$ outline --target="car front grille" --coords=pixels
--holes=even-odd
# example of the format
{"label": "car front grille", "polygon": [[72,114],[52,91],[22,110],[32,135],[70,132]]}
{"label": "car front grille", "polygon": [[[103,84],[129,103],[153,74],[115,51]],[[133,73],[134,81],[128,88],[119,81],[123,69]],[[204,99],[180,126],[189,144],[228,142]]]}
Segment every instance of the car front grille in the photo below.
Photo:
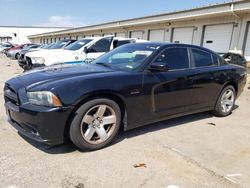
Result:
{"label": "car front grille", "polygon": [[17,93],[15,90],[6,84],[4,88],[4,96],[6,104],[8,102],[10,102],[18,106],[19,106],[19,101]]}

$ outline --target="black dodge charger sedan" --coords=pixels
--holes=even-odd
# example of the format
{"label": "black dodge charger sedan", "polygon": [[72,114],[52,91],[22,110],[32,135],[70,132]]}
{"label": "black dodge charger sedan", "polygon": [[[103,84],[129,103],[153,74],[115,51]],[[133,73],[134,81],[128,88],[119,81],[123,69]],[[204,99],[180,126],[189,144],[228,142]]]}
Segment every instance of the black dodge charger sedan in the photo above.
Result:
{"label": "black dodge charger sedan", "polygon": [[223,117],[229,115],[232,111],[237,97],[241,94],[246,83],[246,72],[245,68],[227,63],[217,54],[207,49],[191,45],[163,43],[153,43],[149,42],[124,45],[102,56],[91,64],[73,65],[58,65],[28,72],[7,81],[4,88],[5,106],[9,121],[20,133],[34,140],[51,145],[62,144],[68,136],[77,147],[83,150],[92,150],[102,148],[112,141],[120,128],[127,130],[148,124],[184,115],[206,111],[211,111],[214,115]]}

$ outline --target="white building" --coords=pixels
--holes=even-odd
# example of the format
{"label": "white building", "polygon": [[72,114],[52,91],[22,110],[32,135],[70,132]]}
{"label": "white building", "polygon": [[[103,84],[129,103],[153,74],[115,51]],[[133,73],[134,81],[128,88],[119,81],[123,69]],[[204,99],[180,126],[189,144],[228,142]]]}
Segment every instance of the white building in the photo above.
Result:
{"label": "white building", "polygon": [[27,36],[30,35],[39,34],[47,32],[54,32],[56,31],[68,29],[69,28],[55,27],[39,27],[13,26],[0,26],[0,42],[10,42],[14,44],[20,44],[29,43],[31,42],[28,38]]}
{"label": "white building", "polygon": [[154,41],[167,41],[171,42],[193,44],[203,46],[211,49],[217,52],[222,53],[228,52],[230,50],[234,50],[243,54],[250,60],[250,1],[239,0],[237,1],[232,1],[225,3],[212,5],[193,9],[150,16],[101,24],[53,32],[29,36],[30,40],[37,42],[45,42],[62,39],[63,38],[75,38],[77,39],[81,37],[92,36],[103,36],[109,34],[113,34],[117,36],[142,38],[143,39]]}

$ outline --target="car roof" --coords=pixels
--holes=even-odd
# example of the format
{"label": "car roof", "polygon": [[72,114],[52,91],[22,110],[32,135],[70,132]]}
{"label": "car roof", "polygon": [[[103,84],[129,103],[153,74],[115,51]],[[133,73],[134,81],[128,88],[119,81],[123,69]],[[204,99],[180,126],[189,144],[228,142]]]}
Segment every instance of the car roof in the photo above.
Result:
{"label": "car roof", "polygon": [[96,40],[104,38],[113,37],[114,37],[115,40],[121,40],[119,41],[124,40],[140,40],[145,41],[145,40],[134,38],[120,37],[116,37],[112,35],[108,35],[110,36],[95,37],[88,37],[79,39],[79,40],[88,39]]}
{"label": "car roof", "polygon": [[64,42],[73,41],[77,41],[74,39],[63,39],[57,42]]}
{"label": "car roof", "polygon": [[198,49],[212,53],[216,53],[215,52],[211,50],[200,46],[189,44],[176,43],[164,42],[139,42],[141,43],[126,44],[129,45],[149,45],[158,46],[162,48],[169,47],[183,47],[194,48]]}
{"label": "car roof", "polygon": [[78,39],[81,40],[86,39],[90,39],[94,40],[95,39],[100,39],[104,37],[86,37],[84,38]]}

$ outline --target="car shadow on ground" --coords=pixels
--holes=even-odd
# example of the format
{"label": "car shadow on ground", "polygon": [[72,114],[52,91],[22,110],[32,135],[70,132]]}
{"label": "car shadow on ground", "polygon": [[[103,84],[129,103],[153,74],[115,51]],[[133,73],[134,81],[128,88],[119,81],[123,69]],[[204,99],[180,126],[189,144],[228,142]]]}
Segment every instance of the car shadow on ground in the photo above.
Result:
{"label": "car shadow on ground", "polygon": [[[152,132],[159,131],[163,129],[166,129],[171,127],[183,125],[187,123],[198,121],[202,119],[205,119],[213,117],[212,113],[206,112],[204,113],[200,113],[181,117],[168,120],[153,124],[151,124],[131,130],[127,131],[120,130],[120,131],[116,139],[110,144],[106,147],[110,147],[113,145],[117,144],[125,139],[134,138],[132,137],[140,136],[147,133]],[[69,141],[68,140],[65,144],[57,146],[50,146],[36,142],[27,138],[24,136],[20,135],[23,139],[36,148],[46,153],[51,154],[59,154],[70,153],[79,150]],[[214,124],[211,122],[207,122],[212,124]],[[85,151],[79,151],[82,152],[87,152]]]}
{"label": "car shadow on ground", "polygon": [[[176,118],[167,120],[152,124],[147,125],[134,129],[127,131],[120,131],[120,132],[117,138],[111,145],[118,143],[125,139],[128,139],[133,137],[138,136],[152,132],[158,131],[172,127],[184,125],[183,126],[187,123],[198,121],[203,119],[207,119],[213,117],[213,115],[209,112],[204,112],[202,113],[194,114]],[[214,124],[212,122],[208,122],[206,123],[210,123]]]}
{"label": "car shadow on ground", "polygon": [[76,151],[77,149],[73,144],[68,141],[64,144],[55,146],[51,146],[34,141],[20,134],[19,134],[24,140],[36,148],[46,153],[51,154],[59,154],[70,153]]}

